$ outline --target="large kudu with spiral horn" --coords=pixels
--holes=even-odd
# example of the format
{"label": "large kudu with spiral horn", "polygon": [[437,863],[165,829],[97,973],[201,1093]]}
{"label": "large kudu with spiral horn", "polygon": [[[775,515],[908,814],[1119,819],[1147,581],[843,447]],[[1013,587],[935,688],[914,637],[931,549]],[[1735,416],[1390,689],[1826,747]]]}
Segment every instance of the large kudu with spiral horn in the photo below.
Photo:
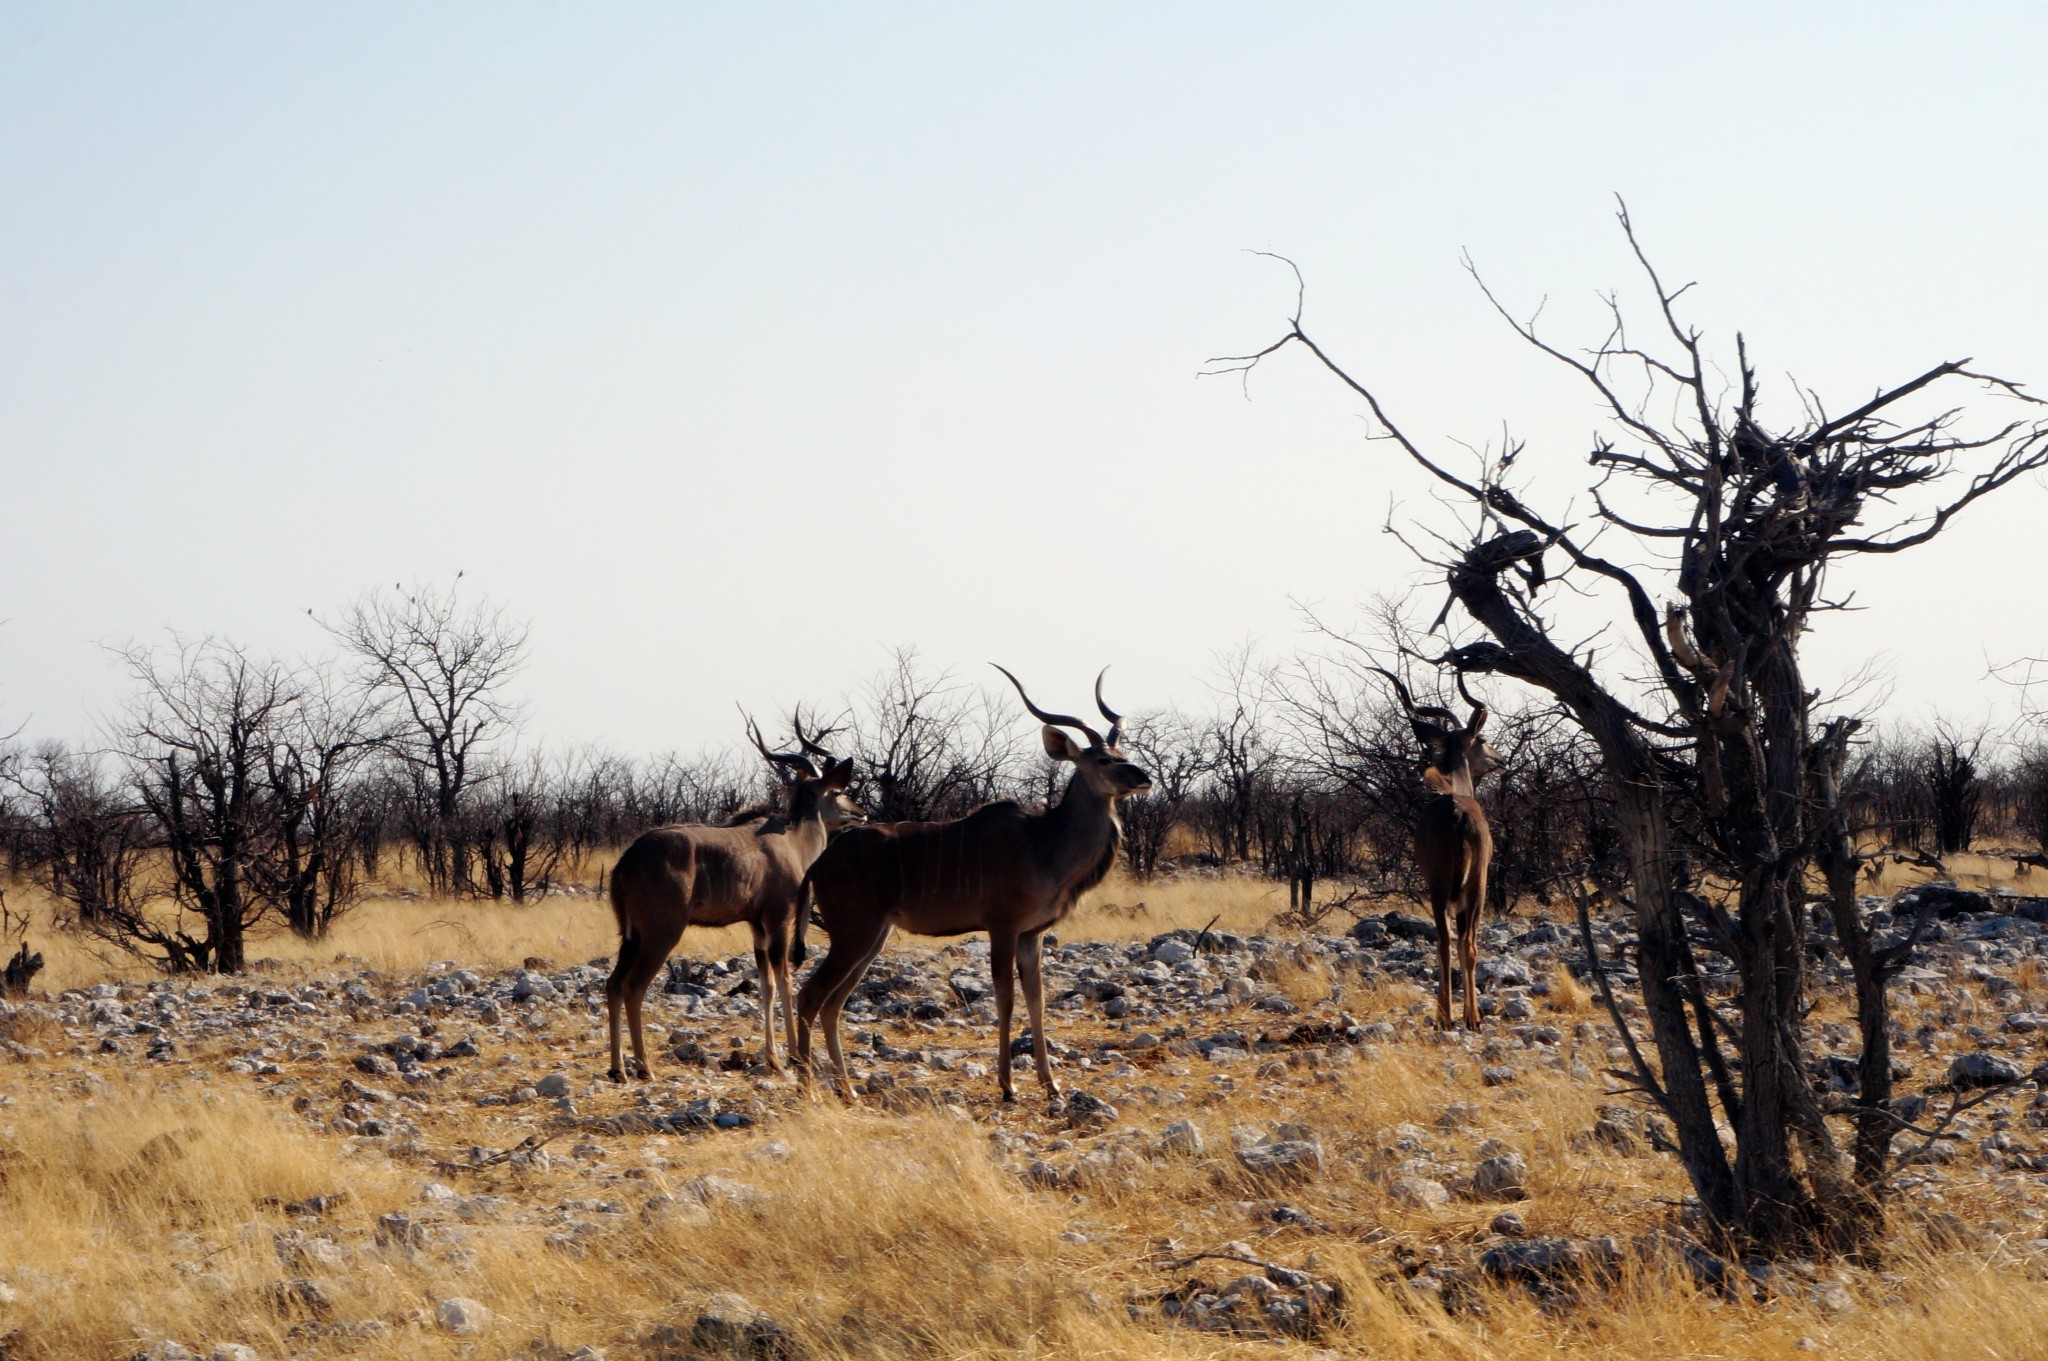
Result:
{"label": "large kudu with spiral horn", "polygon": [[661,827],[644,833],[625,850],[611,875],[610,894],[620,933],[619,955],[606,985],[612,1081],[624,1081],[620,1029],[621,1006],[628,1019],[635,1062],[643,1080],[651,1075],[644,1046],[642,1007],[646,990],[689,925],[722,926],[745,922],[751,929],[759,979],[765,1063],[779,1071],[774,1038],[774,1002],[780,991],[792,1050],[796,1041],[791,967],[799,889],[807,869],[825,848],[833,828],[862,819],[862,809],[844,792],[852,776],[852,760],[835,760],[821,744],[828,730],[806,737],[800,715],[793,721],[801,753],[770,752],[750,718],[746,727],[754,746],[786,779],[784,810],[754,810],[723,826],[690,824]]}
{"label": "large kudu with spiral horn", "polygon": [[1456,901],[1455,923],[1466,1027],[1477,1030],[1477,938],[1492,850],[1492,836],[1486,815],[1475,794],[1475,782],[1502,764],[1502,758],[1480,736],[1490,711],[1466,690],[1462,673],[1458,677],[1459,692],[1473,708],[1469,721],[1461,723],[1451,710],[1436,706],[1418,706],[1404,683],[1390,672],[1375,668],[1392,683],[1428,760],[1423,777],[1431,792],[1418,815],[1415,834],[1417,859],[1431,899],[1438,946],[1437,1018],[1440,1029],[1451,1029],[1451,904]]}
{"label": "large kudu with spiral horn", "polygon": [[[1122,838],[1118,802],[1151,786],[1151,777],[1118,750],[1123,721],[1103,700],[1099,675],[1094,698],[1111,727],[1104,735],[1075,717],[1041,711],[1010,672],[998,667],[1017,689],[1028,711],[1045,725],[1041,734],[1046,754],[1075,768],[1059,802],[1037,813],[1010,801],[992,802],[954,821],[872,824],[841,835],[817,861],[806,878],[804,894],[831,938],[830,950],[800,991],[796,1054],[807,1072],[811,1024],[821,1018],[839,1090],[852,1098],[838,1027],[843,1005],[895,927],[934,937],[988,931],[999,1034],[998,1077],[1004,1100],[1015,1101],[1010,1047],[1014,981],[1022,981],[1032,1034],[1038,1079],[1055,1096],[1044,1025],[1041,938],[1113,865]],[[799,907],[799,940],[810,915]],[[1074,741],[1063,728],[1084,734],[1086,747]]]}

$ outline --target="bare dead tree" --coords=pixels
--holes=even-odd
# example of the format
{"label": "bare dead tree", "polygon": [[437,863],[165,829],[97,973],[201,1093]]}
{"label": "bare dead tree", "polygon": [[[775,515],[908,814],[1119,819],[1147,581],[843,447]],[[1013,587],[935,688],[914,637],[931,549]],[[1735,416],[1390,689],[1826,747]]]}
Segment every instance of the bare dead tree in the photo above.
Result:
{"label": "bare dead tree", "polygon": [[515,727],[520,711],[505,689],[526,662],[528,626],[511,618],[503,606],[487,599],[463,601],[460,573],[446,590],[426,584],[365,593],[332,622],[319,621],[359,663],[358,683],[391,706],[396,722],[390,744],[411,771],[417,802],[409,827],[432,885],[443,892],[472,890],[468,850],[461,833],[464,796],[479,775],[481,759]]}
{"label": "bare dead tree", "polygon": [[1935,855],[1944,856],[1969,849],[1974,837],[1986,790],[1980,762],[1988,734],[1981,728],[1968,732],[1948,720],[1938,720],[1926,741],[1919,772],[1926,786],[1933,816]]}
{"label": "bare dead tree", "polygon": [[151,830],[139,801],[103,756],[52,742],[41,744],[7,768],[4,781],[14,794],[20,817],[19,854],[26,875],[71,914],[70,925],[90,928],[100,920],[133,914]]}
{"label": "bare dead tree", "polygon": [[1122,807],[1126,864],[1132,876],[1142,879],[1151,877],[1156,871],[1170,835],[1185,819],[1191,798],[1216,765],[1210,730],[1200,721],[1169,709],[1128,718],[1122,744],[1132,759],[1152,773],[1153,783],[1148,793],[1127,800]]}
{"label": "bare dead tree", "polygon": [[2015,818],[2019,830],[2039,856],[2048,856],[2048,742],[2030,742],[2019,750],[2015,757],[2012,776],[2015,789]]}
{"label": "bare dead tree", "polygon": [[[1968,506],[2048,466],[2048,425],[2018,418],[1981,429],[1925,402],[1951,386],[1974,382],[1996,399],[2025,399],[2015,384],[1949,361],[1831,415],[1813,393],[1799,392],[1792,412],[1764,411],[1754,368],[1738,335],[1730,388],[1676,307],[1686,287],[1668,288],[1645,257],[1624,209],[1620,226],[1651,290],[1655,341],[1638,342],[1616,297],[1608,336],[1589,351],[1565,350],[1494,304],[1524,340],[1590,385],[1609,426],[1592,444],[1591,521],[1578,524],[1530,504],[1523,446],[1509,442],[1462,475],[1407,435],[1370,385],[1349,374],[1304,331],[1299,305],[1285,335],[1253,354],[1219,361],[1211,371],[1243,373],[1290,346],[1306,350],[1366,404],[1378,436],[1470,507],[1468,535],[1441,564],[1452,600],[1487,636],[1444,652],[1443,666],[1515,678],[1553,697],[1597,746],[1628,865],[1643,1001],[1659,1062],[1629,1077],[1673,1121],[1683,1162],[1704,1211],[1726,1231],[1764,1249],[1866,1245],[1881,1229],[1892,1135],[1887,981],[1906,961],[1913,937],[1876,939],[1857,909],[1858,857],[1839,784],[1858,719],[1818,712],[1800,665],[1799,637],[1839,603],[1826,593],[1828,568],[1845,560],[1904,551],[1934,539]],[[1822,871],[1838,936],[1855,976],[1862,1050],[1849,1165],[1808,1080],[1806,906],[1809,868]],[[1545,590],[1561,579],[1615,607],[1631,646],[1581,647],[1563,637]],[[1739,981],[1732,1008],[1715,1003],[1701,986],[1695,939],[1728,958]],[[1925,504],[1881,524],[1864,522],[1917,492]],[[1943,486],[1963,466],[1972,469],[1959,489]],[[1625,551],[1602,551],[1603,537],[1626,542]]]}
{"label": "bare dead tree", "polygon": [[364,777],[391,733],[375,694],[338,681],[322,667],[299,671],[294,699],[280,719],[274,742],[264,754],[266,814],[271,834],[251,863],[254,888],[278,910],[293,933],[304,939],[320,939],[360,898],[366,866],[359,847],[381,832],[382,812],[374,785]]}
{"label": "bare dead tree", "polygon": [[[1259,666],[1248,644],[1218,658],[1214,688],[1219,708],[1207,734],[1213,756],[1209,803],[1211,837],[1221,858],[1241,863],[1251,858],[1262,810],[1282,814],[1284,800],[1273,799],[1273,778],[1281,760],[1272,729],[1270,675]],[[1276,817],[1273,830],[1280,831],[1283,825]]]}
{"label": "bare dead tree", "polygon": [[561,810],[565,792],[557,768],[542,751],[536,750],[515,755],[486,772],[465,814],[469,827],[465,840],[483,877],[483,888],[490,898],[522,903],[547,894],[569,850]]}
{"label": "bare dead tree", "polygon": [[653,757],[640,768],[634,778],[622,828],[626,840],[651,827],[683,823],[712,823],[747,802],[752,770],[730,751],[707,751],[690,758],[671,752]]}
{"label": "bare dead tree", "polygon": [[261,863],[275,838],[277,810],[268,780],[271,755],[284,740],[291,709],[300,700],[302,680],[280,662],[253,657],[232,645],[210,638],[197,641],[178,639],[165,653],[136,647],[123,654],[140,691],[118,726],[134,789],[151,816],[168,869],[167,895],[175,910],[167,916],[146,910],[146,904],[95,919],[92,929],[173,971],[240,972],[245,966],[245,935],[267,908]]}
{"label": "bare dead tree", "polygon": [[1005,740],[1014,712],[996,695],[955,681],[949,672],[931,670],[921,662],[914,647],[896,648],[887,667],[854,699],[851,722],[857,778],[851,793],[876,822],[923,821],[956,816],[1007,792],[1017,761],[1012,743]]}

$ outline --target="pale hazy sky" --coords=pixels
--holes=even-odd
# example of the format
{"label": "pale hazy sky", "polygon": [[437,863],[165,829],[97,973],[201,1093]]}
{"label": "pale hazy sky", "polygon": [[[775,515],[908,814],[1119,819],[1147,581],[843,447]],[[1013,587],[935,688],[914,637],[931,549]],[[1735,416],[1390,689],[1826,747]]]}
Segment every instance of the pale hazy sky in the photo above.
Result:
{"label": "pale hazy sky", "polygon": [[[1618,5],[0,5],[0,727],[73,736],[124,692],[103,645],[185,629],[292,653],[323,644],[307,617],[378,583],[466,576],[533,622],[534,663],[521,683],[537,734],[642,749],[731,739],[734,699],[762,708],[848,689],[904,642],[978,680],[989,657],[1018,669],[1048,706],[1074,708],[1105,661],[1126,707],[1200,702],[1214,652],[1252,638],[1282,653],[1301,644],[1297,599],[1337,617],[1418,577],[1382,520],[1449,523],[1421,477],[1374,443],[1336,385],[1296,358],[1238,384],[1194,378],[1202,360],[1274,339],[1294,298],[1290,278],[1248,249],[1286,252],[1307,272],[1309,328],[1378,387],[1414,434],[1485,442],[1509,419],[1561,494],[1583,486],[1589,401],[1505,334],[1458,266],[1468,249],[1504,297],[1566,338],[1596,340],[1595,289],[1636,284],[1610,214],[1619,190],[1667,274],[1701,280],[1694,316],[1721,336],[1741,324],[1768,383],[1790,372],[1837,408],[1957,356],[2048,389],[2048,189],[2039,67],[2048,9],[2018,5],[1647,5]],[[1992,706],[1985,662],[2048,648],[2039,584],[2048,491],[2037,478],[1972,516],[1946,540],[1854,578],[1868,612],[1831,621],[1808,655],[1825,675],[1880,658],[1903,716]]]}

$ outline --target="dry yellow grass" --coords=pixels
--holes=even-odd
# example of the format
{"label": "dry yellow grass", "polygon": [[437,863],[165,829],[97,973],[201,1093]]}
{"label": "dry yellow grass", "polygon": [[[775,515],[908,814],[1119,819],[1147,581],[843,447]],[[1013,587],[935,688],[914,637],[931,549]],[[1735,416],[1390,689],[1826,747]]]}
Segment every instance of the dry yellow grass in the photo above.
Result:
{"label": "dry yellow grass", "polygon": [[[337,922],[325,939],[305,940],[272,926],[253,933],[247,951],[254,973],[268,977],[303,976],[350,965],[388,971],[413,970],[434,961],[459,960],[465,967],[493,969],[519,965],[526,957],[541,956],[567,963],[611,955],[616,945],[616,927],[607,900],[591,896],[553,896],[527,905],[373,895]],[[46,902],[29,890],[10,890],[10,902],[29,915],[28,935],[47,962],[36,986],[50,991],[147,976],[144,962],[89,937],[52,928]],[[681,956],[723,958],[752,949],[746,929],[691,929],[676,952]]]}
{"label": "dry yellow grass", "polygon": [[[1803,1338],[1830,1357],[1945,1360],[2048,1357],[2048,1286],[2034,1266],[1981,1249],[1899,1248],[1884,1274],[1844,1270],[1857,1308],[1831,1316],[1795,1290],[1763,1302],[1725,1300],[1658,1264],[1634,1266],[1575,1306],[1547,1311],[1516,1287],[1482,1287],[1483,1314],[1450,1315],[1403,1283],[1396,1258],[1459,1262],[1501,1205],[1462,1199],[1435,1213],[1396,1203],[1387,1185],[1412,1125],[1448,1160],[1470,1162],[1489,1138],[1528,1156],[1531,1197],[1515,1207],[1535,1234],[1630,1236],[1668,1225],[1686,1185],[1670,1159],[1623,1156],[1583,1138],[1605,1096],[1601,1085],[1531,1063],[1511,1089],[1483,1085],[1484,1041],[1429,1031],[1430,994],[1409,981],[1363,983],[1282,951],[1267,979],[1304,1007],[1332,998],[1355,1017],[1393,1023],[1394,1042],[1219,1071],[1176,1062],[1164,1047],[1139,1054],[1120,1122],[1097,1140],[1077,1135],[1030,1102],[1003,1109],[984,1078],[952,1109],[847,1109],[782,1083],[671,1068],[653,1089],[590,1082],[601,1065],[603,1015],[568,1007],[464,1067],[455,1090],[420,1090],[418,1146],[366,1144],[307,1123],[336,1109],[351,1032],[389,1033],[396,1022],[333,1017],[329,1051],[282,1053],[273,1095],[223,1067],[239,1046],[213,1041],[145,1073],[83,1049],[40,1013],[21,1013],[13,1037],[51,1055],[0,1070],[0,1225],[33,1227],[0,1240],[0,1333],[13,1358],[123,1357],[158,1339],[247,1342],[265,1357],[494,1358],[530,1355],[535,1338],[632,1357],[655,1326],[689,1322],[708,1294],[735,1289],[790,1327],[817,1361],[911,1357],[1302,1358],[1320,1354],[1404,1358],[1792,1357]],[[610,954],[613,924],[603,900],[578,896],[520,908],[389,899],[368,903],[323,943],[272,937],[251,952],[291,975],[362,966],[402,974],[439,959],[487,970],[542,954],[566,963]],[[1241,1269],[1187,1258],[1234,1242],[1343,1286],[1346,1305],[1319,1338],[1275,1343],[1179,1328],[1146,1302],[1194,1277],[1220,1283]],[[1113,880],[1062,929],[1069,938],[1141,939],[1178,926],[1261,931],[1286,901],[1274,885],[1193,878],[1139,887]],[[452,1170],[434,1164],[470,1145],[507,1148],[554,1118],[540,1106],[478,1107],[472,1098],[551,1068],[575,1073],[579,1122],[546,1166]],[[1233,1126],[1305,1122],[1324,1143],[1324,1174],[1280,1189],[1251,1182],[1229,1152]],[[691,1137],[594,1132],[587,1122],[716,1090],[753,1102],[757,1128]],[[2044,1192],[1965,1172],[1947,1206],[1971,1224],[2025,1224]],[[647,1216],[639,1208],[710,1173],[751,1183],[764,1199]],[[45,937],[51,988],[139,973]],[[1048,1188],[1018,1173],[1034,1157],[1067,1167],[1081,1150],[1123,1148],[1110,1173]],[[376,1241],[379,1215],[448,1219],[454,1238],[416,1250]],[[432,1307],[452,1295],[481,1300],[496,1320],[482,1338],[454,1338],[433,1325]],[[877,1024],[895,1046],[986,1045],[988,1037],[906,1022]],[[1184,1117],[1206,1136],[1202,1158],[1153,1157],[1150,1134]],[[1583,987],[1558,970],[1542,1004],[1559,1022],[1597,1010]],[[1055,1034],[1083,1052],[1113,1032],[1085,1015],[1062,1014]],[[681,952],[724,957],[745,948],[744,932],[690,933]],[[1321,1227],[1277,1227],[1257,1206],[1279,1195]],[[384,1325],[361,1335],[291,1333],[317,1318]],[[348,1200],[318,1216],[294,1215],[286,1204],[346,1189]],[[429,1181],[496,1208],[454,1216]],[[289,1242],[321,1233],[335,1245],[318,1260],[290,1257]],[[290,1277],[310,1279],[325,1308],[277,1293]],[[547,1241],[571,1217],[604,1226],[558,1246]],[[755,1028],[730,1019],[713,1024],[710,1047]],[[1257,1023],[1242,1007],[1212,1017],[1217,1026]],[[563,1210],[617,1201],[626,1214]]]}
{"label": "dry yellow grass", "polygon": [[[271,925],[253,934],[247,952],[255,971],[266,976],[298,976],[348,965],[391,971],[414,969],[435,961],[455,960],[470,968],[509,968],[536,954],[566,963],[611,955],[616,945],[616,929],[607,899],[587,894],[555,895],[526,905],[390,895],[390,888],[410,888],[402,882],[383,886],[336,923],[325,939],[304,940]],[[1178,927],[1260,933],[1286,905],[1284,886],[1235,876],[1195,877],[1138,884],[1115,874],[1056,933],[1070,940],[1141,940]],[[53,991],[146,975],[142,962],[92,938],[52,928],[48,900],[32,889],[18,885],[9,892],[10,905],[29,916],[29,936],[47,961],[37,986]],[[676,953],[695,958],[725,958],[751,951],[751,938],[743,926],[688,931]]]}
{"label": "dry yellow grass", "polygon": [[1112,875],[1057,929],[1062,938],[1078,940],[1143,940],[1173,929],[1212,929],[1242,933],[1264,932],[1275,915],[1287,907],[1285,884],[1233,875],[1196,875],[1139,883],[1118,873]]}
{"label": "dry yellow grass", "polygon": [[[1275,1191],[1247,1181],[1226,1152],[1194,1160],[1134,1157],[1102,1181],[1041,1190],[1005,1168],[990,1136],[1049,1150],[1064,1131],[1028,1108],[891,1114],[768,1088],[769,1123],[742,1135],[605,1139],[602,1160],[468,1173],[431,1169],[307,1129],[199,1060],[158,1076],[88,1080],[43,1067],[17,1072],[4,1122],[0,1222],[37,1225],[0,1253],[18,1356],[119,1357],[159,1339],[243,1341],[267,1356],[510,1357],[541,1337],[569,1347],[593,1340],[626,1357],[657,1325],[689,1320],[710,1292],[735,1289],[785,1323],[819,1359],[989,1356],[1179,1358],[1338,1355],[1412,1358],[1789,1357],[1802,1337],[1841,1357],[2016,1358],[2044,1355],[2048,1283],[1953,1250],[1924,1257],[1899,1281],[1854,1275],[1857,1310],[1834,1318],[1795,1293],[1768,1303],[1726,1302],[1665,1267],[1639,1266],[1577,1307],[1547,1312],[1516,1288],[1482,1289],[1483,1316],[1450,1316],[1401,1283],[1390,1254],[1441,1250],[1480,1240],[1497,1205],[1461,1201],[1436,1214],[1394,1204],[1383,1179],[1404,1123],[1455,1152],[1496,1137],[1529,1155],[1532,1197],[1517,1207],[1536,1234],[1625,1234],[1657,1227],[1683,1186],[1667,1159],[1618,1157],[1574,1137],[1592,1120],[1599,1091],[1558,1077],[1534,1077],[1519,1100],[1493,1099],[1479,1083],[1474,1045],[1419,1035],[1350,1064],[1301,1067],[1235,1090],[1197,1079],[1180,1105],[1131,1112],[1112,1142],[1169,1117],[1192,1118],[1216,1147],[1233,1125],[1308,1121],[1329,1154],[1323,1177],[1280,1193],[1326,1227],[1260,1235],[1245,1205]],[[1344,1287],[1344,1313],[1315,1342],[1257,1343],[1182,1329],[1126,1302],[1198,1277],[1220,1282],[1239,1268],[1180,1260],[1238,1240]],[[746,1180],[764,1199],[653,1219],[627,1213],[568,1252],[542,1244],[549,1224],[514,1216],[581,1197],[621,1197],[628,1206],[709,1172]],[[431,1177],[509,1208],[461,1230],[460,1244],[415,1250],[375,1241],[379,1214],[422,1211],[419,1187]],[[453,1104],[429,1117],[429,1148],[511,1137],[475,1108]],[[484,1339],[453,1338],[432,1325],[432,1306],[455,1294],[483,1302],[495,1319]],[[324,1232],[338,1249],[325,1263],[284,1262],[275,1236]],[[371,1336],[292,1337],[290,1328],[318,1315],[385,1324]],[[1411,987],[1343,999],[1405,1022],[1423,1002]],[[316,1220],[295,1218],[282,1204],[347,1188],[348,1200]],[[318,1287],[324,1310],[279,1293],[278,1282],[302,1274]],[[631,1109],[629,1095],[602,1088],[585,1099],[591,1110]],[[1438,1122],[1450,1101],[1478,1106],[1459,1129]]]}

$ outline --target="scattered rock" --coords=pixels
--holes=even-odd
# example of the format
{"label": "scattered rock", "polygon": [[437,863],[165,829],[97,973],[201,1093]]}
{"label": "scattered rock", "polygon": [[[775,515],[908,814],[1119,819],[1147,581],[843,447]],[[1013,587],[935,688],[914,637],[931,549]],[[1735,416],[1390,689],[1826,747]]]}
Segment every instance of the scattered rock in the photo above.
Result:
{"label": "scattered rock", "polygon": [[1812,1285],[1808,1293],[1808,1299],[1819,1310],[1830,1317],[1840,1317],[1854,1310],[1856,1302],[1847,1287],[1839,1281],[1825,1280]]}
{"label": "scattered rock", "polygon": [[1281,1181],[1306,1181],[1320,1174],[1323,1167],[1323,1155],[1319,1143],[1301,1140],[1281,1140],[1239,1150],[1237,1154],[1238,1161],[1245,1171],[1262,1180]]}
{"label": "scattered rock", "polygon": [[534,1090],[540,1097],[553,1099],[570,1096],[572,1088],[571,1078],[565,1073],[557,1072],[546,1075],[534,1084]]}
{"label": "scattered rock", "polygon": [[1977,1088],[1997,1086],[2022,1080],[2027,1074],[2017,1063],[1983,1051],[1960,1055],[1953,1060],[1947,1072],[1947,1083],[1956,1088]]}
{"label": "scattered rock", "polygon": [[715,1174],[694,1177],[682,1185],[682,1194],[704,1206],[728,1205],[744,1209],[758,1208],[768,1201],[767,1193],[750,1184]]}
{"label": "scattered rock", "polygon": [[490,1311],[478,1301],[464,1297],[454,1297],[437,1304],[434,1315],[436,1324],[444,1331],[459,1336],[479,1336],[489,1329],[491,1318]]}
{"label": "scattered rock", "polygon": [[1480,987],[1530,986],[1532,980],[1531,972],[1526,962],[1514,956],[1494,956],[1479,960],[1476,972]]}
{"label": "scattered rock", "polygon": [[1499,1200],[1521,1200],[1527,1197],[1526,1181],[1527,1167],[1524,1157],[1518,1152],[1509,1152],[1482,1160],[1475,1169],[1472,1189],[1477,1196]]}
{"label": "scattered rock", "polygon": [[1437,930],[1431,921],[1390,910],[1379,919],[1388,934],[1398,939],[1434,943],[1437,938]]}
{"label": "scattered rock", "polygon": [[1203,1149],[1203,1141],[1200,1131],[1190,1120],[1178,1120],[1167,1125],[1162,1131],[1160,1141],[1161,1151],[1173,1155],[1192,1157],[1200,1155]]}
{"label": "scattered rock", "polygon": [[1404,1176],[1395,1179],[1389,1186],[1389,1196],[1398,1203],[1416,1209],[1435,1210],[1445,1207],[1450,1201],[1449,1190],[1438,1181],[1418,1176]]}
{"label": "scattered rock", "polygon": [[1499,1279],[1532,1282],[1548,1282],[1562,1277],[1612,1269],[1620,1260],[1620,1246],[1611,1238],[1577,1241],[1560,1238],[1541,1238],[1513,1241],[1495,1246],[1480,1256],[1480,1271]]}
{"label": "scattered rock", "polygon": [[671,1326],[657,1328],[648,1340],[650,1354],[660,1361],[679,1361],[706,1356],[749,1358],[755,1361],[793,1361],[801,1352],[789,1331],[737,1293],[723,1292],[711,1296],[687,1331]]}
{"label": "scattered rock", "polygon": [[543,975],[525,969],[516,979],[511,994],[514,1001],[526,1001],[538,998],[554,998],[558,993],[552,981]]}
{"label": "scattered rock", "polygon": [[1073,1091],[1055,1106],[1055,1112],[1072,1128],[1102,1128],[1116,1122],[1119,1117],[1118,1107],[1085,1091]]}
{"label": "scattered rock", "polygon": [[1892,901],[1893,919],[1903,921],[1924,912],[1930,911],[1937,917],[1944,920],[1967,913],[1987,913],[1993,910],[1989,896],[1976,891],[1960,889],[1950,882],[1929,882],[1908,889],[1898,894]]}

